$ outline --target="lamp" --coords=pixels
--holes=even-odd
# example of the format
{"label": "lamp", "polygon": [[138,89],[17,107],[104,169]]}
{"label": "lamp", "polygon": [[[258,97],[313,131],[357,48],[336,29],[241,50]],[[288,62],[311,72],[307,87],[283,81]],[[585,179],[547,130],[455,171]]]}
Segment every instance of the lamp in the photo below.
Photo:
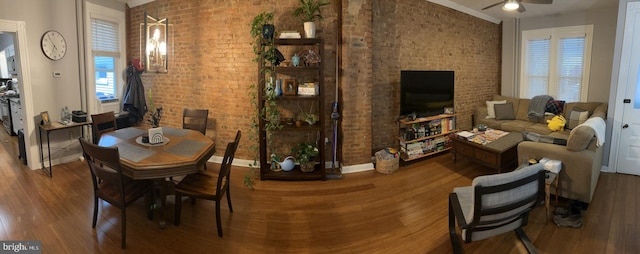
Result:
{"label": "lamp", "polygon": [[503,7],[504,10],[511,11],[518,9],[520,7],[518,1],[516,0],[507,0]]}
{"label": "lamp", "polygon": [[145,47],[145,60],[146,66],[145,71],[150,72],[155,72],[164,73],[168,72],[167,44],[168,32],[168,18],[158,19],[151,16],[145,11],[144,29]]}

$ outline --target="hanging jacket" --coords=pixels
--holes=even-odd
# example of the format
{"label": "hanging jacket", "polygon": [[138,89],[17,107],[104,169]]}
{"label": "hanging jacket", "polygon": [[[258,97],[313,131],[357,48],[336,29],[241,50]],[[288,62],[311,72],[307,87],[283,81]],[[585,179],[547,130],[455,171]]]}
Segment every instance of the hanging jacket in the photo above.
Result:
{"label": "hanging jacket", "polygon": [[127,76],[127,85],[124,96],[123,103],[123,109],[129,113],[129,119],[133,122],[139,123],[143,120],[147,110],[144,88],[140,76],[143,70],[137,70],[133,65],[129,65],[126,70]]}

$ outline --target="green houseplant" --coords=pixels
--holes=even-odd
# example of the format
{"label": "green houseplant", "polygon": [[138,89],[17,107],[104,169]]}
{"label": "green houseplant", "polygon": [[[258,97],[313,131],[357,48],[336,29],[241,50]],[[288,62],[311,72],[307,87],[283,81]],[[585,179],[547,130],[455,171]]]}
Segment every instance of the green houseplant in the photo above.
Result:
{"label": "green houseplant", "polygon": [[329,5],[329,2],[325,0],[300,0],[300,5],[294,11],[294,16],[298,19],[304,23],[305,37],[308,38],[315,38],[316,26],[315,22],[323,19],[321,12],[320,7],[324,6]]}
{"label": "green houseplant", "polygon": [[[259,167],[258,161],[260,156],[258,143],[260,126],[260,121],[264,119],[267,136],[271,135],[271,132],[283,128],[279,121],[280,115],[276,101],[275,87],[272,78],[265,78],[271,76],[276,58],[274,42],[275,33],[273,24],[274,16],[273,12],[264,11],[255,16],[250,24],[250,33],[252,40],[253,51],[255,57],[253,61],[259,63],[259,71],[260,77],[266,77],[258,80],[259,84],[264,84],[264,90],[260,92],[261,85],[251,84],[248,91],[251,103],[255,110],[252,115],[251,122],[251,131],[248,138],[253,141],[250,149],[254,154],[254,160],[250,165],[250,170],[244,177],[244,185],[253,189],[254,180],[259,172],[255,169]],[[265,99],[262,105],[259,100],[259,93],[263,93]],[[272,140],[267,137],[268,141]]]}
{"label": "green houseplant", "polygon": [[299,144],[295,146],[291,149],[291,154],[293,154],[295,158],[295,161],[299,163],[302,171],[305,172],[312,172],[314,168],[315,164],[315,157],[318,157],[319,151],[315,143],[305,142]]}

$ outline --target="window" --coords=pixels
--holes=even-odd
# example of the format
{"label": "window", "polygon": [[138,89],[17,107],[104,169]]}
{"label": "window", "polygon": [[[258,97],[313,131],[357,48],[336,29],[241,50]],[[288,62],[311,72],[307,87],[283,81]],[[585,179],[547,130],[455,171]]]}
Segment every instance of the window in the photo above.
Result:
{"label": "window", "polygon": [[522,42],[522,56],[520,87],[520,98],[531,98],[537,95],[552,95],[556,100],[575,101],[586,101],[588,92],[589,66],[593,25],[579,26],[533,30],[523,31]]}
{"label": "window", "polygon": [[86,2],[85,29],[84,33],[86,37],[85,54],[86,78],[85,82],[86,92],[86,99],[88,106],[88,112],[91,114],[113,111],[117,114],[121,111],[122,105],[120,99],[123,95],[123,91],[126,84],[125,80],[126,76],[122,74],[126,67],[126,49],[125,32],[126,16],[124,12],[88,2]]}
{"label": "window", "polygon": [[102,100],[113,99],[117,97],[118,88],[117,80],[115,79],[116,61],[120,56],[118,24],[96,18],[91,18],[91,26],[93,66],[95,73],[95,92],[97,100]]}

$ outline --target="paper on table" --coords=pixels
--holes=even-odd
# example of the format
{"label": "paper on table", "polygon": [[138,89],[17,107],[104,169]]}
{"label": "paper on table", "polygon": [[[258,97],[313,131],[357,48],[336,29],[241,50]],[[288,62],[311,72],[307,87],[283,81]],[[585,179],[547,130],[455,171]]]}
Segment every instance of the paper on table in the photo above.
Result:
{"label": "paper on table", "polygon": [[462,132],[458,132],[457,135],[465,138],[469,138],[474,136],[475,135],[477,134],[467,131],[460,131]]}

